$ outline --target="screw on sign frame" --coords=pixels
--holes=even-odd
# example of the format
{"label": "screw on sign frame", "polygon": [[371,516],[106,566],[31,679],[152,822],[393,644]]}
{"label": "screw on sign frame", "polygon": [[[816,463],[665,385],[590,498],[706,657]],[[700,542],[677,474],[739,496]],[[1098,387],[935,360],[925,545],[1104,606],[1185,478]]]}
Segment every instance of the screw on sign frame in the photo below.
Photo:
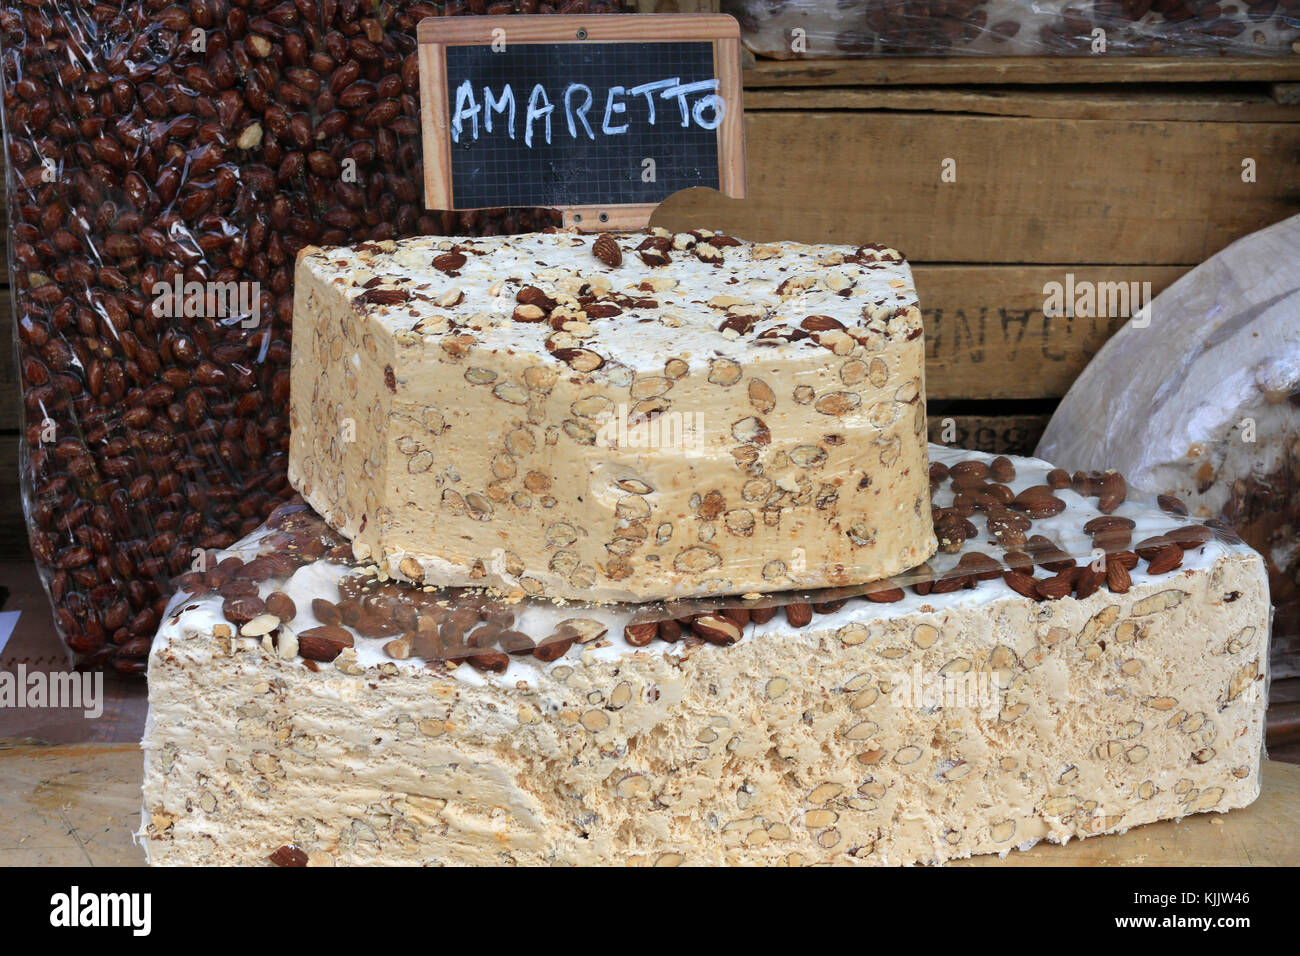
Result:
{"label": "screw on sign frame", "polygon": [[[460,210],[504,206],[548,206],[562,211],[564,224],[588,231],[644,229],[658,204],[673,191],[706,185],[731,198],[745,198],[745,163],[739,29],[734,17],[710,14],[627,14],[623,15],[539,15],[502,18],[427,18],[418,24],[426,205],[432,209]],[[610,62],[644,63],[658,52],[648,45],[662,44],[664,53],[703,43],[712,45],[710,87],[663,78],[641,85],[613,85],[603,90],[571,82],[566,75],[531,76],[541,81],[510,90],[508,108],[503,101],[507,87],[493,89],[449,79],[448,51],[471,46],[493,55],[524,48],[555,49],[565,44],[591,44],[606,48]],[[572,203],[537,201],[537,196],[506,195],[517,179],[500,179],[500,192],[493,192],[490,180],[478,195],[458,199],[456,182],[479,157],[480,125],[484,143],[494,133],[491,149],[501,168],[554,168],[554,157],[591,161],[592,175],[575,184],[586,200]],[[620,176],[607,166],[603,182],[617,181],[620,187],[593,199],[591,193],[599,188],[602,144],[613,164],[621,133],[631,127],[636,135],[659,137],[660,145],[670,129],[692,138],[700,163],[692,166],[688,145],[673,151],[675,175],[662,184],[652,176],[648,190],[610,178]],[[658,195],[622,202],[613,194],[636,190]],[[619,80],[624,74],[616,72],[601,78]],[[573,93],[583,97],[575,111]]]}

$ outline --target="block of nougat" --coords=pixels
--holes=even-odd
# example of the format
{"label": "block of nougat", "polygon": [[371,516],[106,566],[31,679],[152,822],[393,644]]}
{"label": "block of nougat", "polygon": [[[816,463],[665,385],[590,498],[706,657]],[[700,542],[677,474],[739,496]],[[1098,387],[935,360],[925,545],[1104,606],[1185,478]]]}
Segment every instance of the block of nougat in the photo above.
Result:
{"label": "block of nougat", "polygon": [[348,547],[310,511],[280,512],[268,528],[189,581],[164,623],[151,657],[142,836],[152,863],[736,864],[934,862],[1117,831],[1152,821],[1246,806],[1259,794],[1269,617],[1266,579],[1259,555],[1212,529],[1148,506],[1083,497],[1041,462],[932,449],[932,485],[945,548],[918,575],[857,589],[644,607],[487,599],[481,591],[434,591],[400,584],[348,563]]}
{"label": "block of nougat", "polygon": [[898,252],[882,247],[757,245],[702,231],[675,235],[587,236],[563,232],[474,239],[421,238],[301,252],[296,273],[289,474],[293,487],[352,542],[355,553],[403,579],[446,586],[484,585],[522,594],[617,602],[842,585],[883,578],[922,562],[935,548],[925,496],[924,343],[910,270]]}

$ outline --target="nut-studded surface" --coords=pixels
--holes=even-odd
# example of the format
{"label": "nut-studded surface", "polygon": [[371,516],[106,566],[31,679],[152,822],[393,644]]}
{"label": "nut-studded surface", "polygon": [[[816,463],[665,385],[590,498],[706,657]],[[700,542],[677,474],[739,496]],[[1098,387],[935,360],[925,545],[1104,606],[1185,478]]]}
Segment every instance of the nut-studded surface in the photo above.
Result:
{"label": "nut-studded surface", "polygon": [[[388,643],[431,640],[415,614],[413,631],[374,635],[381,621],[353,627],[386,605],[336,583],[347,570],[327,560],[302,564],[290,579],[261,586],[292,601],[295,617],[276,633],[244,636],[220,612],[220,592],[185,599],[165,627],[151,662],[152,725],[146,738],[145,833],[153,862],[265,862],[284,846],[318,864],[375,862],[894,863],[940,860],[1122,829],[1148,821],[1246,805],[1258,792],[1268,621],[1263,565],[1255,553],[1189,525],[1156,537],[1167,516],[1128,501],[1106,517],[1063,490],[1087,536],[1133,530],[1151,555],[1186,543],[1181,566],[1157,575],[1134,552],[1126,587],[1058,597],[1024,596],[967,559],[967,588],[874,601],[818,602],[738,622],[734,608],[703,615],[695,638],[651,642],[616,638],[631,617],[550,609],[571,619],[555,656],[532,653],[519,638],[539,633],[528,611],[505,619],[499,609],[447,609],[439,622],[485,659],[454,669],[411,659]],[[327,628],[341,610],[348,626],[312,637],[351,640],[323,661],[301,657],[293,628]],[[1004,465],[975,454],[945,452],[936,463],[973,484],[983,463],[992,476],[1011,478]],[[1039,484],[1045,464],[1016,459],[1017,483]],[[475,633],[492,629],[493,647],[475,648]],[[1065,560],[1040,548],[1032,556],[1052,565]],[[305,541],[295,545],[324,557],[328,549]]]}
{"label": "nut-studded surface", "polygon": [[881,247],[756,245],[704,232],[603,238],[557,233],[471,241],[429,238],[305,252],[298,262],[289,480],[330,523],[352,539],[358,558],[377,560],[393,576],[440,585],[486,585],[526,595],[613,601],[844,585],[877,579],[914,566],[933,553],[926,474],[923,332],[909,270],[897,252]]}

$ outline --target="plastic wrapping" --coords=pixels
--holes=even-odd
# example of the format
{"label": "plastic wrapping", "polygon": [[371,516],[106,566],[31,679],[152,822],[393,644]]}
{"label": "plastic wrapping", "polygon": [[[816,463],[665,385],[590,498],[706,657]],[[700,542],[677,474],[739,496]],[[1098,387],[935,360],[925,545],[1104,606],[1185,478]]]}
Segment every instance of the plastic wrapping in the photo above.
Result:
{"label": "plastic wrapping", "polygon": [[1182,497],[1195,517],[1220,519],[1234,527],[1268,562],[1273,601],[1278,610],[1274,631],[1273,662],[1275,677],[1300,675],[1300,219],[1299,215],[1241,239],[1177,281],[1150,303],[1149,313],[1127,323],[1105,345],[1062,400],[1036,451],[1068,468],[1117,468],[1136,489]]}
{"label": "plastic wrapping", "polygon": [[537,229],[559,220],[548,210],[497,210],[459,214],[423,210],[415,26],[423,16],[479,12],[610,12],[616,5],[600,0],[552,3],[377,3],[372,0],[300,0],[279,2],[129,0],[121,6],[73,2],[0,6],[11,277],[23,404],[22,489],[32,548],[55,609],[57,626],[80,665],[140,672],[174,575],[192,566],[197,549],[226,547],[258,526],[289,490],[285,476],[292,264],[300,247],[427,233],[491,234]]}
{"label": "plastic wrapping", "polygon": [[1291,55],[1300,35],[1300,4],[1293,0],[1269,0],[1220,3],[1209,0],[957,0],[947,3],[928,0],[724,0],[723,9],[741,22],[743,43],[756,55],[780,59],[904,55],[1082,55]]}
{"label": "plastic wrapping", "polygon": [[[764,623],[782,612],[791,627],[802,628],[857,601],[890,606],[899,614],[947,601],[956,605],[1019,594],[1037,602],[1089,597],[1100,591],[1124,595],[1132,586],[1210,561],[1202,556],[1209,545],[1239,547],[1241,541],[1220,522],[1195,523],[1173,499],[1127,501],[1114,478],[1081,475],[1073,480],[1043,462],[1005,459],[934,446],[931,485],[942,550],[927,564],[884,582],[812,592],[797,591],[638,604],[600,604],[502,596],[482,589],[421,587],[389,578],[373,565],[355,563],[349,544],[299,499],[278,506],[264,526],[234,546],[205,556],[205,570],[188,572],[167,614],[172,615],[202,599],[212,600],[233,634],[267,639],[283,655],[328,663],[349,647],[363,647],[394,659],[420,658],[435,666],[471,665],[474,669],[502,673],[516,655],[551,662],[577,646],[645,646],[653,642],[733,644],[743,638],[748,622]],[[1015,491],[1011,508],[996,503],[1000,487]]]}

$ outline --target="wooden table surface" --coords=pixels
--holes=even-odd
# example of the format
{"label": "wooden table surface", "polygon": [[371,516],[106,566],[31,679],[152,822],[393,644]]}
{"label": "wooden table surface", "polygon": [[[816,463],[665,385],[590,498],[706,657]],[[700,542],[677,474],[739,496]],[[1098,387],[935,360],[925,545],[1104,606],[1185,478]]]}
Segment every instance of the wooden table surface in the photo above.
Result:
{"label": "wooden table surface", "polygon": [[[140,819],[141,751],[133,744],[103,744],[5,747],[0,743],[0,866],[33,865],[143,866],[143,850],[131,839]],[[1144,866],[1300,865],[1300,767],[1268,760],[1265,764],[1263,794],[1253,806],[1225,814],[1198,814],[1177,822],[1167,821],[1136,828],[1124,834],[1070,842],[1064,846],[1041,844],[1026,852],[1013,852],[1005,859],[987,855],[952,865],[973,866]]]}

